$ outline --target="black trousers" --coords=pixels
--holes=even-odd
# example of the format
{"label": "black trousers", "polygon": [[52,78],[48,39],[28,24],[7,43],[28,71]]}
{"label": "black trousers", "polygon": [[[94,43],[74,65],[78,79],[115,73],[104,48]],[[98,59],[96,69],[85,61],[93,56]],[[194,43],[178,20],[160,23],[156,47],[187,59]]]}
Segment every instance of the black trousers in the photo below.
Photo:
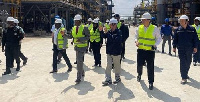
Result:
{"label": "black trousers", "polygon": [[95,63],[95,65],[101,64],[101,53],[100,55],[101,44],[98,42],[92,41],[94,42],[91,42],[92,47],[91,45],[93,52]]}
{"label": "black trousers", "polygon": [[[19,45],[19,56],[23,61],[27,60],[27,59],[21,51],[21,45]],[[12,61],[10,67],[13,67],[14,65],[14,58],[13,56]],[[17,63],[17,62],[16,61],[16,63]]]}
{"label": "black trousers", "polygon": [[68,68],[72,68],[72,66],[68,57],[66,53],[66,49],[60,50],[57,49],[57,45],[54,44],[53,49],[53,70],[56,71],[57,71],[57,61],[58,53],[60,52],[62,55],[65,61],[68,66]]}
{"label": "black trousers", "polygon": [[180,48],[179,46],[178,51],[180,62],[180,71],[182,79],[187,79],[188,74],[192,60],[192,58],[193,48]]}
{"label": "black trousers", "polygon": [[139,49],[137,51],[137,71],[138,75],[140,75],[141,77],[143,70],[143,66],[146,60],[147,64],[147,70],[149,83],[153,83],[154,81],[154,63],[155,55],[155,51],[150,51]]}
{"label": "black trousers", "polygon": [[10,45],[12,46],[6,45],[5,51],[6,59],[6,72],[9,72],[10,70],[10,68],[13,63],[13,59],[16,59],[17,67],[18,68],[20,68],[20,57],[19,59],[20,46],[14,46]]}
{"label": "black trousers", "polygon": [[122,45],[122,49],[121,56],[122,58],[125,57],[125,42],[123,42]]}

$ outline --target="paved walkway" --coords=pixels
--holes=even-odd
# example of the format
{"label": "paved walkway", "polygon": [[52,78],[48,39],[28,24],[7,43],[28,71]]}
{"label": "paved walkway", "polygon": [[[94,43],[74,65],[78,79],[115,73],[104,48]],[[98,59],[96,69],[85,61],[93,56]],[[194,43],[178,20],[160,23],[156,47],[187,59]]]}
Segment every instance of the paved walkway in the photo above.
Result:
{"label": "paved walkway", "polygon": [[[67,67],[63,60],[58,66],[58,74],[48,74],[52,69],[52,49],[51,38],[42,38],[34,37],[25,39],[22,46],[22,52],[29,58],[27,65],[22,67],[20,72],[17,73],[14,68],[11,75],[1,76],[0,74],[0,102],[99,102],[97,101],[106,102],[115,102],[119,101],[136,102],[141,102],[139,101],[148,102],[146,101],[155,102],[159,101],[172,102],[199,102],[200,90],[200,66],[191,66],[191,69],[189,73],[190,79],[188,84],[184,85],[180,84],[181,79],[179,71],[179,59],[176,57],[172,57],[166,54],[156,53],[155,64],[155,77],[154,90],[150,91],[148,88],[148,82],[147,78],[146,67],[144,67],[142,79],[139,84],[136,79],[137,74],[136,65],[136,49],[134,41],[134,36],[135,28],[131,27],[130,32],[130,36],[127,42],[126,47],[126,59],[122,63],[122,82],[116,85],[112,85],[104,87],[102,86],[101,82],[105,80],[105,76],[104,74],[106,66],[106,59],[105,46],[103,46],[101,50],[102,56],[102,68],[98,67],[95,68],[91,66],[94,64],[93,55],[90,53],[85,55],[85,61],[84,68],[86,71],[86,75],[83,82],[75,86],[76,72],[76,65],[73,64],[73,71],[69,73],[66,72]],[[75,52],[72,45],[69,45],[69,50],[68,48],[67,52],[72,64],[75,60]],[[5,70],[5,57],[3,53],[0,53],[0,58],[2,62],[0,66],[0,73],[3,73]],[[161,46],[158,47],[161,49]]]}

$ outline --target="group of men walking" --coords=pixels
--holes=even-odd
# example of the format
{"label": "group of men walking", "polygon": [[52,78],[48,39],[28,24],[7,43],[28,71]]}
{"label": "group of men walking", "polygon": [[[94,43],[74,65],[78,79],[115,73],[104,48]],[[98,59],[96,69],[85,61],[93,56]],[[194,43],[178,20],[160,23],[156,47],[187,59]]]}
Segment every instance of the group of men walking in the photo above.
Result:
{"label": "group of men walking", "polygon": [[27,62],[28,58],[24,56],[22,52],[21,51],[21,42],[24,37],[24,33],[25,34],[23,30],[20,26],[18,26],[19,21],[18,20],[13,18],[14,17],[8,17],[7,20],[8,27],[4,29],[3,29],[2,46],[2,52],[6,51],[5,52],[6,60],[6,71],[2,74],[5,75],[10,74],[11,72],[10,68],[13,68],[14,66],[14,59],[16,60],[17,66],[16,71],[19,71],[20,69],[20,57],[23,61],[23,65],[25,65]]}
{"label": "group of men walking", "polygon": [[[101,54],[100,50],[102,46],[104,37],[106,39],[106,43],[107,65],[105,72],[105,81],[102,82],[103,85],[108,85],[113,83],[117,83],[121,81],[120,75],[121,73],[121,60],[125,58],[125,45],[126,41],[129,36],[129,31],[128,27],[124,23],[124,19],[120,18],[119,14],[115,14],[114,17],[107,21],[104,25],[96,17],[93,21],[90,17],[88,20],[89,24],[85,25],[82,23],[82,19],[81,15],[77,14],[74,18],[75,23],[72,29],[71,34],[67,34],[66,30],[62,23],[62,19],[56,16],[55,23],[52,27],[53,58],[53,63],[52,65],[53,69],[50,73],[57,73],[57,64],[60,60],[62,56],[68,66],[67,72],[72,71],[72,65],[67,55],[66,50],[68,47],[68,39],[73,37],[73,41],[74,49],[76,54],[77,74],[76,83],[80,83],[82,78],[85,76],[85,72],[83,68],[84,58],[85,53],[89,51],[93,52],[94,58],[94,67],[101,67]],[[188,74],[192,60],[192,54],[194,54],[193,62],[196,67],[197,62],[200,62],[200,28],[199,24],[200,20],[200,17],[195,18],[195,24],[191,26],[188,24],[189,19],[186,15],[182,15],[179,19],[180,26],[177,29],[173,30],[171,26],[169,24],[169,20],[167,17],[165,20],[165,24],[161,26],[161,31],[159,31],[158,26],[151,24],[151,16],[148,12],[143,14],[141,18],[142,24],[136,29],[135,36],[135,43],[138,48],[137,51],[137,81],[140,82],[143,71],[143,67],[146,62],[147,64],[147,69],[149,85],[149,89],[152,90],[154,81],[154,67],[155,51],[157,47],[163,38],[162,53],[164,53],[164,46],[167,40],[168,41],[169,47],[169,55],[171,55],[171,40],[173,37],[173,52],[176,52],[176,48],[178,51],[180,62],[180,71],[182,79],[180,84],[186,84],[189,77]],[[8,27],[3,31],[2,46],[2,52],[5,48],[6,62],[6,72],[3,73],[3,75],[10,74],[11,72],[10,68],[13,67],[13,61],[15,58],[17,65],[16,71],[20,71],[20,56],[24,62],[23,61],[23,65],[27,63],[27,58],[20,52],[21,46],[21,41],[24,37],[24,32],[22,28],[17,25],[20,22],[12,17],[7,18]],[[111,71],[114,68],[115,75],[115,81],[112,82]],[[172,35],[172,30],[174,33]],[[87,46],[90,45],[90,47]]]}

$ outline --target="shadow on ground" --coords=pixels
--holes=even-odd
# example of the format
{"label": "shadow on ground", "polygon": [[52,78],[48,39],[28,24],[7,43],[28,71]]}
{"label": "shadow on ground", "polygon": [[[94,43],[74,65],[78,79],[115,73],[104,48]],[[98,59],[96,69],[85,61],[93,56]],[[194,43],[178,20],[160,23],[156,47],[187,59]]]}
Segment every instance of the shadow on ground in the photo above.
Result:
{"label": "shadow on ground", "polygon": [[149,98],[156,98],[161,101],[166,102],[181,102],[181,99],[179,97],[175,97],[171,96],[168,94],[162,91],[155,87],[154,88],[153,90],[149,90],[149,89],[146,84],[145,84],[143,80],[142,79],[140,83],[141,85],[143,90],[147,93]]}
{"label": "shadow on ground", "polygon": [[[108,98],[110,99],[114,99],[114,102],[116,102],[120,100],[127,100],[135,98],[135,97],[132,91],[124,86],[124,84],[120,82],[121,83],[119,83],[116,85],[112,85],[108,86],[112,89],[108,92]],[[119,95],[119,97],[115,97],[114,94],[116,91]]]}
{"label": "shadow on ground", "polygon": [[69,90],[73,88],[77,90],[79,90],[78,93],[78,95],[85,95],[90,91],[92,91],[96,88],[90,84],[92,83],[85,81],[84,81],[80,82],[80,83],[76,85],[72,85],[63,90],[61,93],[65,93]]}

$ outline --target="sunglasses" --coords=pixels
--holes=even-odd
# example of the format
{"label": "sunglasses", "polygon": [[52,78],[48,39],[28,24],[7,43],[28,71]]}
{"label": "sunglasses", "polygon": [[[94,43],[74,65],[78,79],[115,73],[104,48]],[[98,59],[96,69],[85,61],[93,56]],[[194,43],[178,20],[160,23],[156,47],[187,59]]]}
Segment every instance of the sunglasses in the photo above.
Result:
{"label": "sunglasses", "polygon": [[117,24],[113,23],[111,25],[113,26]]}

